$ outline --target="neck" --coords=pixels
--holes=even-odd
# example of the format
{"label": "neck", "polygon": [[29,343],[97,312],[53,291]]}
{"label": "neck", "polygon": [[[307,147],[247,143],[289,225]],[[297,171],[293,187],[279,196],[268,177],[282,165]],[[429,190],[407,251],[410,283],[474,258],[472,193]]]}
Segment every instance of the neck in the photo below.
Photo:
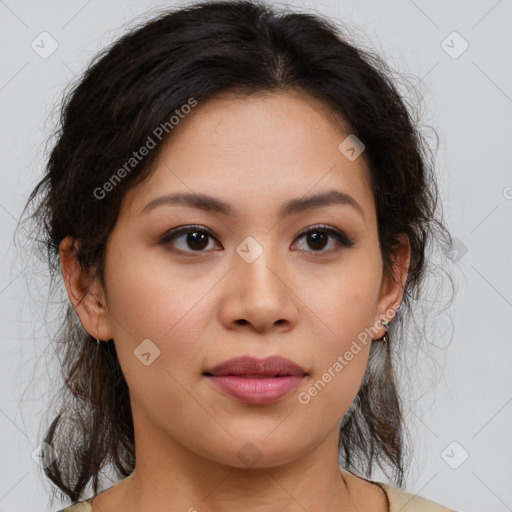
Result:
{"label": "neck", "polygon": [[110,498],[97,498],[94,503],[95,511],[121,509],[127,512],[146,510],[205,512],[272,512],[278,510],[285,512],[312,512],[330,510],[342,512],[352,512],[356,510],[350,491],[351,481],[345,482],[338,464],[338,428],[316,449],[278,465],[274,464],[266,467],[240,467],[219,463],[190,451],[181,445],[173,446],[168,450],[161,449],[165,444],[162,440],[140,435],[136,444],[136,469],[131,475],[105,493],[111,492]]}

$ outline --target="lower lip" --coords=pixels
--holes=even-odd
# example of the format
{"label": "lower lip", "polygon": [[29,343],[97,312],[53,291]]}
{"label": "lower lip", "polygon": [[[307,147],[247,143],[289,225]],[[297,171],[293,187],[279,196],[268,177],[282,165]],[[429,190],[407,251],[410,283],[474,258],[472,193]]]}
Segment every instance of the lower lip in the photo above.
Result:
{"label": "lower lip", "polygon": [[294,375],[274,377],[259,377],[255,378],[236,376],[208,376],[211,382],[219,389],[231,397],[243,403],[260,405],[274,403],[287,395],[301,383],[306,376]]}

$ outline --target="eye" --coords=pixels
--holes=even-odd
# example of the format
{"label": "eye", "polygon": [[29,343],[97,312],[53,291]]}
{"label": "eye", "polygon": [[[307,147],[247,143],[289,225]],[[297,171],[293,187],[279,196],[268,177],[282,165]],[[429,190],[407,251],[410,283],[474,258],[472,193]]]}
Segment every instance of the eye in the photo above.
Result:
{"label": "eye", "polygon": [[[203,226],[190,225],[174,229],[162,237],[159,241],[159,245],[171,245],[177,248],[179,252],[208,252],[204,249],[208,248],[210,239],[218,242],[212,232]],[[298,240],[305,238],[308,245],[314,249],[310,252],[333,253],[340,251],[343,247],[347,248],[355,245],[355,240],[349,237],[339,230],[325,225],[320,225],[312,227],[298,235]],[[330,250],[323,250],[329,244],[329,239],[333,239],[338,245],[338,247]]]}
{"label": "eye", "polygon": [[[206,252],[204,249],[208,247],[210,238],[216,240],[212,232],[202,226],[197,226],[191,225],[174,229],[159,240],[159,244],[163,245],[167,245],[172,242],[172,246],[178,246],[178,250],[181,252]],[[187,251],[187,247],[193,250],[191,251]]]}
{"label": "eye", "polygon": [[[343,248],[347,248],[352,246],[355,244],[355,240],[347,236],[346,234],[339,230],[325,225],[318,225],[308,229],[308,230],[298,235],[298,239],[305,238],[307,244],[314,249],[312,252],[320,252],[335,253],[339,251]],[[335,240],[341,247],[330,250],[323,250],[329,243],[330,238]]]}

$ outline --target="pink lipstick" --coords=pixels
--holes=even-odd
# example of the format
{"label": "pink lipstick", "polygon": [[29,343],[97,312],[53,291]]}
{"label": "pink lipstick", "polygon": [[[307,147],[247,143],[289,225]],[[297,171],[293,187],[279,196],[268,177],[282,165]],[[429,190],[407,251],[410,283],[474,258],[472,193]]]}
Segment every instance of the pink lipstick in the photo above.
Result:
{"label": "pink lipstick", "polygon": [[283,398],[299,385],[308,374],[304,369],[286,358],[275,356],[260,359],[249,356],[232,358],[208,370],[203,373],[219,390],[243,403],[249,404],[262,405],[273,403]]}

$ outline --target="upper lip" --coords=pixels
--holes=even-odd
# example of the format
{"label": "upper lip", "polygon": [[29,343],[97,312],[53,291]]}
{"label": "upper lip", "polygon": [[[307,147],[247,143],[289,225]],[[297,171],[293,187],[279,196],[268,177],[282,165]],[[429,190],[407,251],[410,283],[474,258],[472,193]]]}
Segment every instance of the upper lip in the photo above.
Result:
{"label": "upper lip", "polygon": [[261,359],[249,356],[243,356],[227,360],[209,369],[205,370],[204,374],[213,376],[240,375],[286,376],[289,375],[307,375],[307,372],[301,367],[290,360],[280,356],[272,356]]}

